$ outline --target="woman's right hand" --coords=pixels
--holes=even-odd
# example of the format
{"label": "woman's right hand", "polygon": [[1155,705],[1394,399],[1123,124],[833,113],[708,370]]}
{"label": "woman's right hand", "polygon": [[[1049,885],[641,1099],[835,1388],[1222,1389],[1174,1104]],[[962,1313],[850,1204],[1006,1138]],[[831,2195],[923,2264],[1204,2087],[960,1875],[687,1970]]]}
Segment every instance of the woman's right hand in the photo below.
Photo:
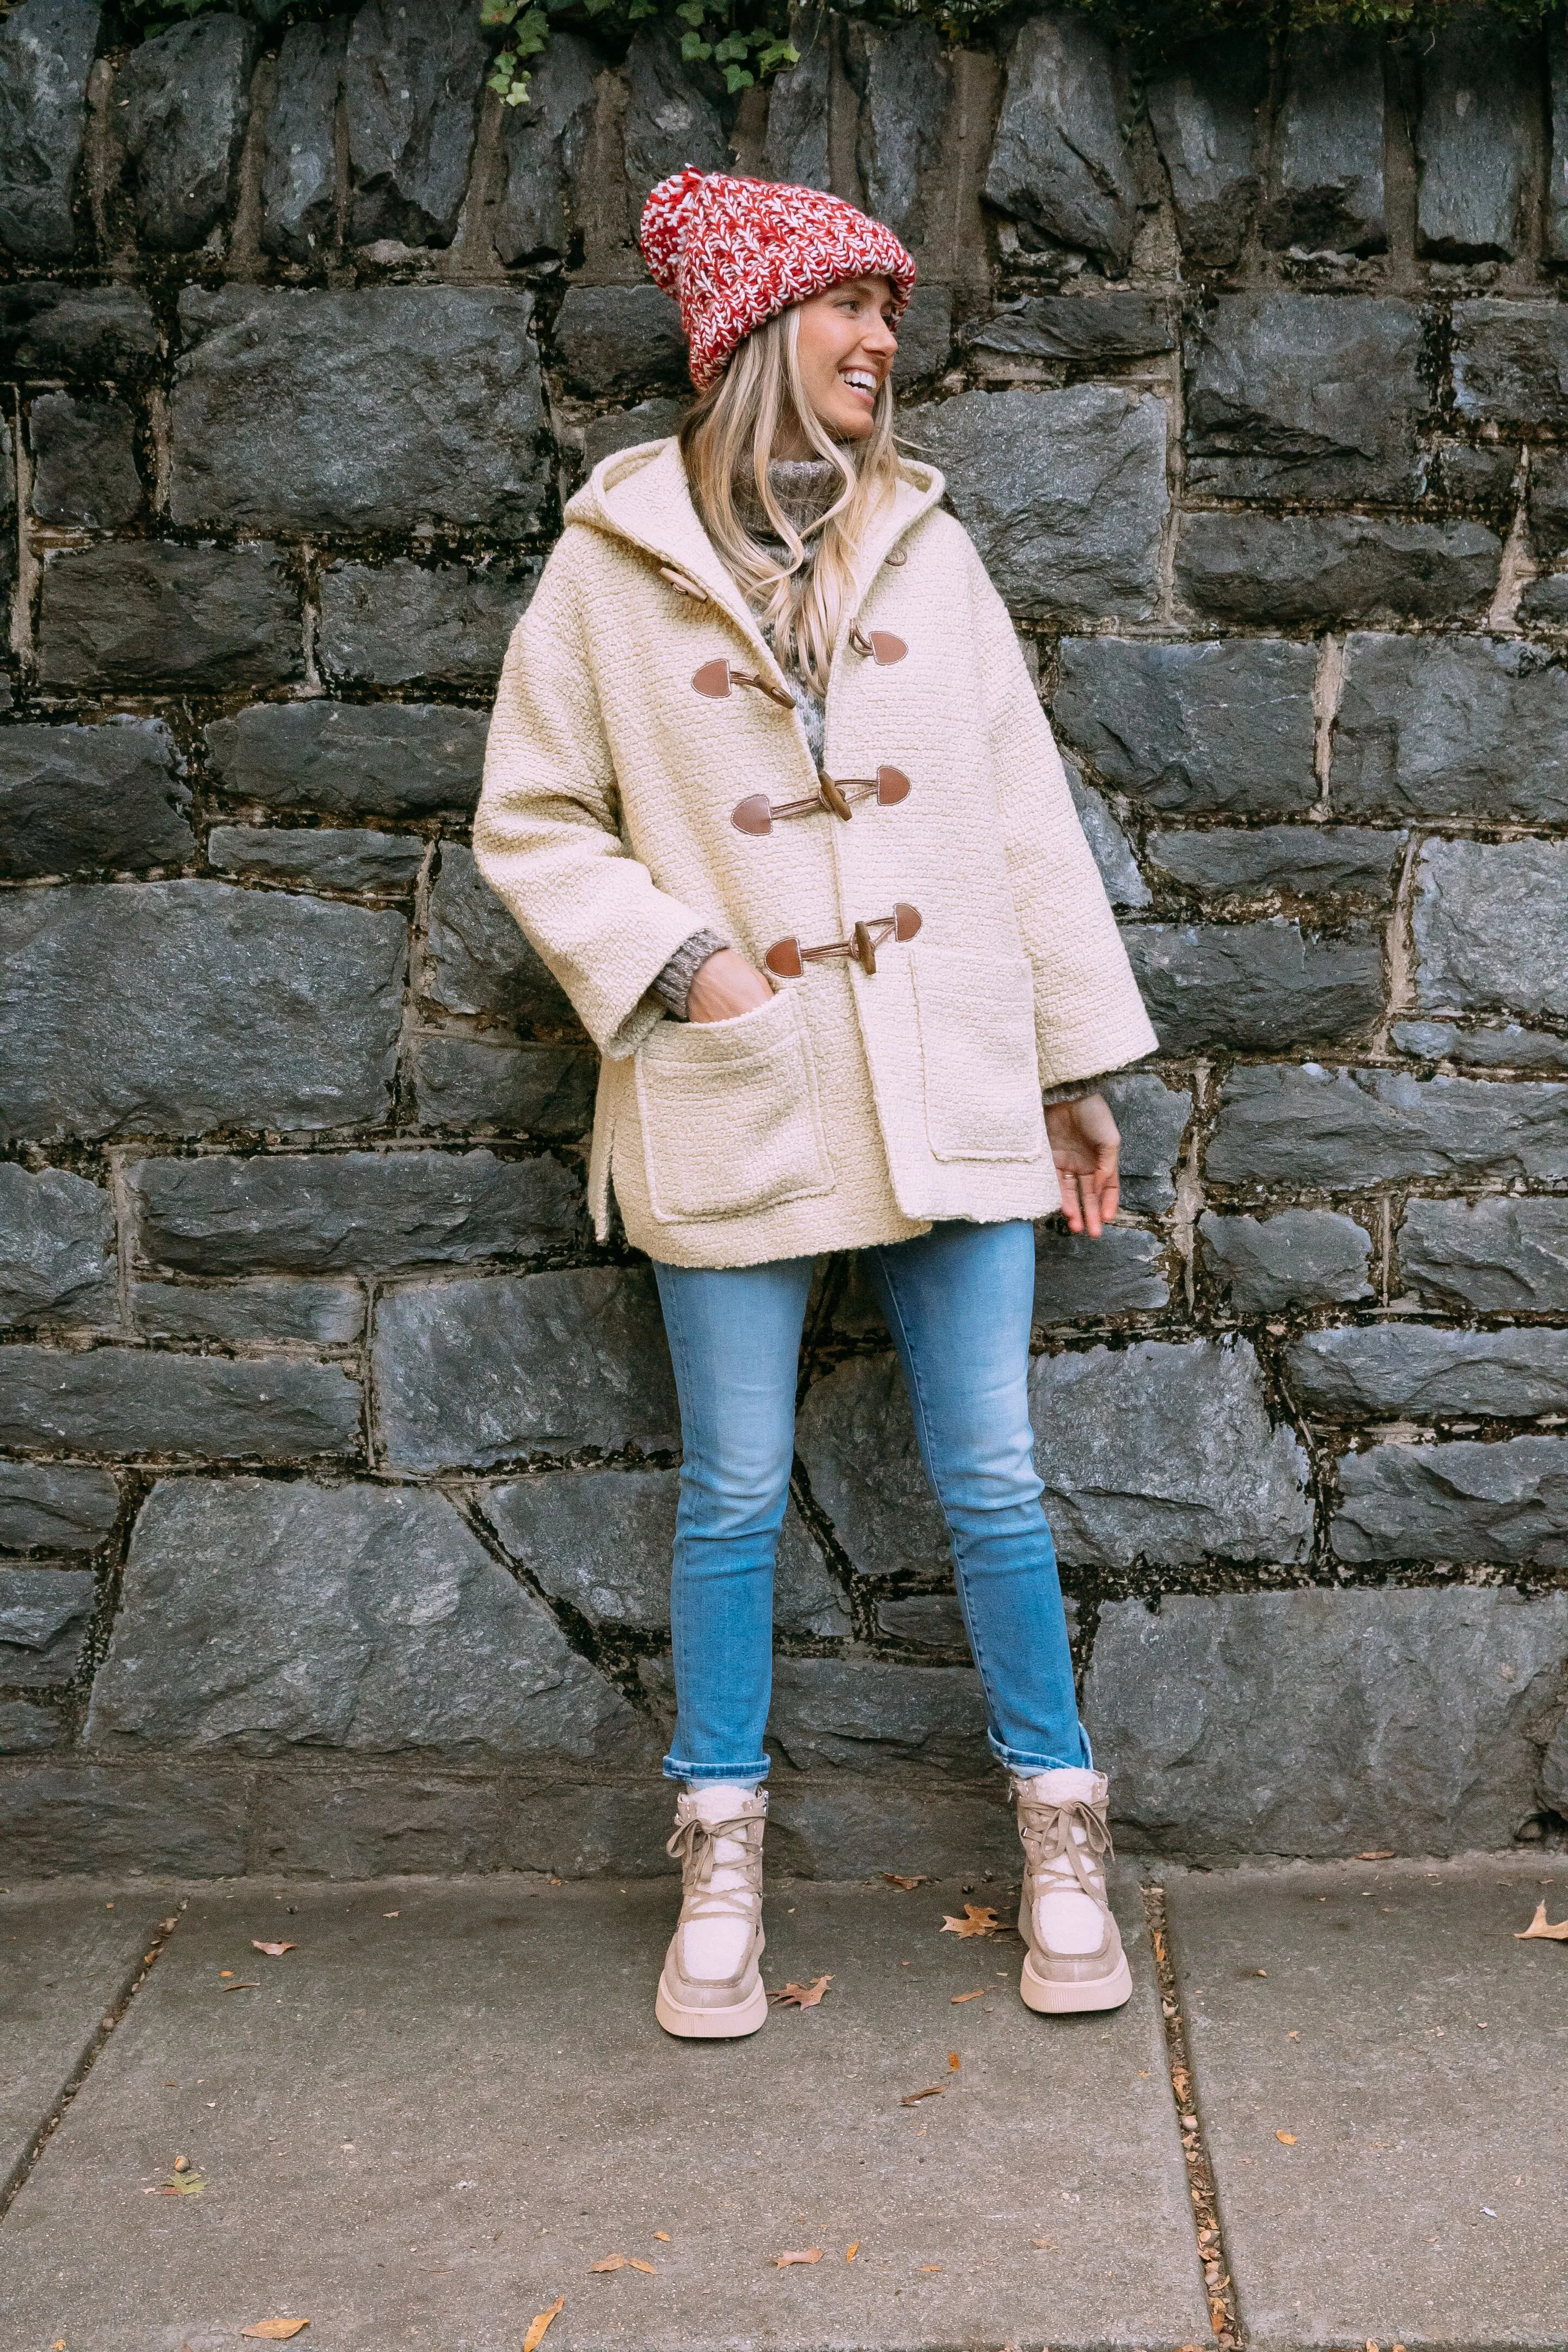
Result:
{"label": "woman's right hand", "polygon": [[773,992],[762,973],[742,955],[729,948],[717,950],[700,965],[691,982],[688,996],[688,1016],[692,1022],[710,1023],[733,1018],[768,1003]]}

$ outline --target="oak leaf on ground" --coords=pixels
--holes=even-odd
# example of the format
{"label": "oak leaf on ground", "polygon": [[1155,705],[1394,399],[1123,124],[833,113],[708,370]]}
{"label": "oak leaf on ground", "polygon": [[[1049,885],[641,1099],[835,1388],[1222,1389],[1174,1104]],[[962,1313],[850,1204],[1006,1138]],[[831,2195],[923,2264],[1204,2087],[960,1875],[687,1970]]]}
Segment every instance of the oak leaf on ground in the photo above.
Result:
{"label": "oak leaf on ground", "polygon": [[269,1957],[280,1957],[288,1952],[298,1948],[297,1943],[287,1941],[269,1941],[252,1938],[252,1948]]}
{"label": "oak leaf on ground", "polygon": [[984,1996],[992,1988],[982,1987],[974,1990],[949,1997],[952,2005],[960,2005]]}
{"label": "oak leaf on ground", "polygon": [[912,2105],[929,2098],[944,2095],[946,2085],[937,2085],[924,2088],[902,2096],[900,2104],[907,2106]]}
{"label": "oak leaf on ground", "polygon": [[1541,1938],[1568,1942],[1568,1917],[1553,1926],[1548,1923],[1546,1902],[1539,1902],[1534,1916],[1526,1930],[1516,1931],[1515,1940]]}
{"label": "oak leaf on ground", "polygon": [[565,2297],[562,2295],[551,2305],[534,2315],[523,2338],[521,2352],[537,2352],[544,2336],[563,2307]]}
{"label": "oak leaf on ground", "polygon": [[769,1999],[773,2002],[785,2005],[793,2004],[803,2010],[820,2005],[827,1988],[833,1980],[831,1974],[825,1974],[805,1987],[791,1981],[784,1988],[770,1992]]}
{"label": "oak leaf on ground", "polygon": [[965,1903],[963,1919],[944,1914],[941,1932],[952,1932],[965,1938],[1000,1934],[1003,1930],[994,1907]]}
{"label": "oak leaf on ground", "polygon": [[809,2250],[786,2252],[773,2258],[773,2265],[780,2268],[794,2265],[808,2265],[819,2263],[822,2258],[822,2250],[815,2248]]}
{"label": "oak leaf on ground", "polygon": [[911,1891],[924,1884],[931,1883],[929,1874],[906,1874],[885,1871],[882,1874],[885,1883],[904,1891]]}
{"label": "oak leaf on ground", "polygon": [[628,2267],[647,2274],[657,2275],[655,2265],[642,2259],[623,2253],[613,2253],[590,2264],[591,2273],[611,2273]]}
{"label": "oak leaf on ground", "polygon": [[290,2339],[310,2326],[309,2318],[273,2317],[259,2321],[240,2330],[241,2336],[271,2341],[285,2341]]}

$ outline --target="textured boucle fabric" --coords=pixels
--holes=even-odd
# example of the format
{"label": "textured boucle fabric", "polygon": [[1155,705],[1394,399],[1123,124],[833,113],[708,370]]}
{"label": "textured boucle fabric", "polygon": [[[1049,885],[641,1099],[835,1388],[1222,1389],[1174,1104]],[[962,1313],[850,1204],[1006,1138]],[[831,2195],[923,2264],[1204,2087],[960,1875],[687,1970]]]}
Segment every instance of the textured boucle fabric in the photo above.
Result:
{"label": "textured boucle fabric", "polygon": [[683,1020],[689,1017],[689,1000],[691,985],[702,965],[714,954],[725,949],[727,942],[710,929],[698,929],[666,963],[652,983],[652,990],[669,1014]]}
{"label": "textured boucle fabric", "polygon": [[897,315],[901,317],[916,278],[915,263],[892,231],[837,197],[817,189],[700,172],[689,165],[656,184],[646,202],[638,231],[641,249],[656,285],[679,300],[693,383],[701,391],[717,378],[738,343],[765,320],[849,278],[887,277],[893,285]]}
{"label": "textured boucle fabric", "polygon": [[[782,685],[779,667],[695,513],[677,444],[650,443],[606,458],[567,508],[566,526],[508,648],[492,721],[473,843],[480,869],[566,990],[604,1055],[589,1180],[597,1230],[606,1234],[611,1185],[632,1243],[664,1262],[719,1267],[908,1238],[937,1220],[1036,1218],[1059,1205],[1039,1090],[1123,1066],[1156,1045],[1006,611],[960,524],[940,509],[942,475],[913,464],[861,551],[858,602],[843,618],[826,698],[827,769],[847,780],[896,766],[911,784],[896,806],[860,801],[849,824],[822,811],[748,835],[731,822],[738,800],[761,790],[777,803],[814,793],[817,772],[798,712],[740,685],[720,698],[694,690],[693,675],[719,658]],[[756,1011],[711,1025],[668,1021],[650,991],[656,976],[695,930],[709,928],[758,964],[784,935],[814,948],[890,914],[900,901],[920,910],[919,936],[879,949],[874,975],[843,961],[810,963]],[[903,640],[906,657],[883,666],[847,642],[854,620]]]}

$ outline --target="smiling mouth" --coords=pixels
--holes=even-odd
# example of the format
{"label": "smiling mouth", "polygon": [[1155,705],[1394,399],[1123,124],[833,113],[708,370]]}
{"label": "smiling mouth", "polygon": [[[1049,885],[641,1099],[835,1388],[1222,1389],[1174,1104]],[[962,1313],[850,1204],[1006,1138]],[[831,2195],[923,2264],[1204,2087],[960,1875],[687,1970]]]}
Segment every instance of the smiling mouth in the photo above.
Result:
{"label": "smiling mouth", "polygon": [[861,394],[870,402],[874,403],[878,389],[878,380],[869,370],[841,371],[839,379],[849,390]]}

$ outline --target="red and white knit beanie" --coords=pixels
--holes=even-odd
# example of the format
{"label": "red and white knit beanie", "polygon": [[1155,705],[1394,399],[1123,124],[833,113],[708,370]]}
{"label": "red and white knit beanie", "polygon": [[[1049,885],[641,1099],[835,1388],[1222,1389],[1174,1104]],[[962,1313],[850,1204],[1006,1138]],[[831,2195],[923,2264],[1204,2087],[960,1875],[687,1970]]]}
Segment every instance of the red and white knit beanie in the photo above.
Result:
{"label": "red and white knit beanie", "polygon": [[917,278],[914,261],[891,230],[830,194],[802,186],[701,172],[689,165],[657,184],[644,205],[639,244],[656,285],[679,300],[693,383],[703,391],[718,377],[737,344],[765,320],[847,278],[879,275],[892,281],[897,315],[901,317]]}

